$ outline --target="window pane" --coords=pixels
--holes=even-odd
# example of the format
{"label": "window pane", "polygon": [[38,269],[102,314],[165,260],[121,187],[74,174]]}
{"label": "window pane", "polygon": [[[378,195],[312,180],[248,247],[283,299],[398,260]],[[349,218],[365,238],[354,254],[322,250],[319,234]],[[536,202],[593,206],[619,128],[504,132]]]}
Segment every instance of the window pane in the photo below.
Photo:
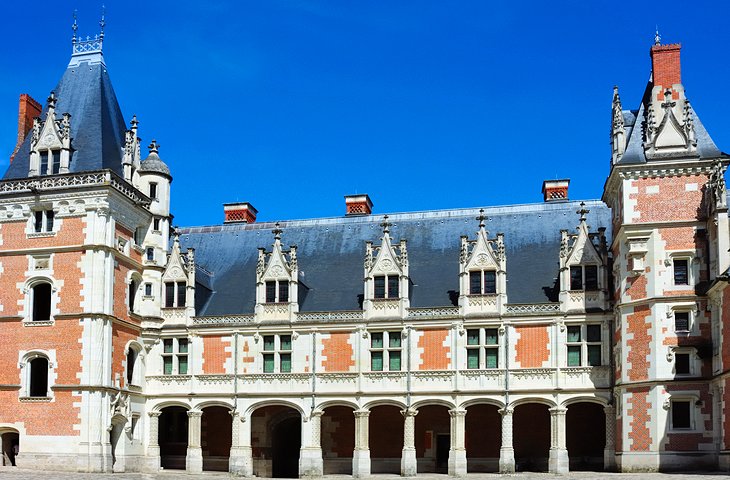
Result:
{"label": "window pane", "polygon": [[494,348],[487,348],[486,351],[486,368],[498,368],[498,349]]}
{"label": "window pane", "polygon": [[485,336],[486,344],[489,345],[497,345],[498,343],[498,333],[497,329],[486,329],[485,332]]}
{"label": "window pane", "polygon": [[35,211],[35,220],[34,231],[37,233],[41,232],[43,227],[43,212],[39,211]]}
{"label": "window pane", "polygon": [[181,353],[187,353],[188,351],[188,339],[186,338],[182,338],[178,339],[178,352]]}
{"label": "window pane", "polygon": [[266,285],[265,301],[267,303],[272,303],[276,301],[276,282],[274,281],[267,281],[265,285]]}
{"label": "window pane", "polygon": [[579,326],[569,326],[567,330],[567,341],[570,342],[577,342],[581,341],[581,327]]}
{"label": "window pane", "polygon": [[496,271],[484,271],[484,294],[496,294]]}
{"label": "window pane", "polygon": [[146,283],[145,286],[145,295],[147,296],[151,296],[152,294],[152,284],[148,283]]}
{"label": "window pane", "polygon": [[601,325],[587,325],[587,342],[601,342]]}
{"label": "window pane", "polygon": [[174,302],[175,286],[174,282],[165,282],[165,307],[170,308],[174,306]]}
{"label": "window pane", "polygon": [[388,276],[388,298],[399,298],[399,276]]}
{"label": "window pane", "polygon": [[477,329],[469,329],[471,330],[467,330],[467,345],[479,345],[479,330]]}
{"label": "window pane", "polygon": [[675,356],[675,374],[690,374],[690,355],[685,353],[676,353]]}
{"label": "window pane", "polygon": [[599,366],[602,364],[601,360],[601,349],[602,349],[601,345],[588,345],[587,349],[588,359],[588,366]]}
{"label": "window pane", "polygon": [[474,348],[467,350],[467,369],[479,369],[479,349]]}
{"label": "window pane", "polygon": [[164,339],[163,341],[164,353],[172,353],[173,349],[173,340],[171,339]]}
{"label": "window pane", "polygon": [[155,183],[150,183],[149,188],[150,194],[150,198],[155,199],[157,198],[157,184]]}
{"label": "window pane", "polygon": [[30,361],[30,368],[31,372],[30,375],[29,396],[34,397],[46,397],[48,394],[48,360],[45,358],[39,357]]}
{"label": "window pane", "polygon": [[32,321],[43,321],[50,320],[51,306],[51,293],[52,291],[50,283],[40,283],[33,287],[33,306]]}
{"label": "window pane", "polygon": [[684,332],[689,331],[689,312],[675,312],[675,331]]}
{"label": "window pane", "polygon": [[163,370],[165,375],[169,375],[172,374],[172,357],[170,356],[166,356],[164,357],[163,358],[164,370]]}
{"label": "window pane", "polygon": [[289,300],[289,285],[288,281],[279,281],[279,296],[278,301],[281,302],[288,302]]}
{"label": "window pane", "polygon": [[128,304],[129,310],[133,312],[134,310],[134,302],[136,294],[137,287],[136,283],[133,279],[129,284],[128,291]]}
{"label": "window pane", "polygon": [[186,283],[184,282],[178,282],[177,285],[177,307],[184,307],[186,304]]}
{"label": "window pane", "polygon": [[595,265],[589,265],[584,267],[585,269],[585,289],[589,291],[593,291],[598,290],[598,267]]}
{"label": "window pane", "polygon": [[581,366],[581,346],[568,346],[568,359],[567,366]]}
{"label": "window pane", "polygon": [[160,230],[160,220],[159,218],[155,218],[153,221],[153,230],[158,231]]}
{"label": "window pane", "polygon": [[673,264],[674,266],[674,285],[688,285],[688,260],[674,260]]}
{"label": "window pane", "polygon": [[291,350],[291,335],[281,335],[280,338],[280,350],[286,351],[287,350]]}
{"label": "window pane", "polygon": [[582,277],[582,266],[570,266],[570,290],[583,290]]}
{"label": "window pane", "polygon": [[383,371],[383,355],[382,351],[377,351],[375,352],[371,352],[371,371]]}
{"label": "window pane", "polygon": [[291,354],[286,353],[288,354],[280,354],[280,372],[283,373],[287,373],[291,372]]}
{"label": "window pane", "polygon": [[385,298],[385,276],[375,276],[374,279],[374,298]]}
{"label": "window pane", "polygon": [[150,248],[152,247],[146,249],[146,259],[149,261],[153,261],[154,259],[154,248]]}
{"label": "window pane", "polygon": [[58,150],[52,150],[50,153],[52,158],[51,165],[51,173],[54,174],[58,174],[60,171],[60,151]]}
{"label": "window pane", "polygon": [[40,152],[40,175],[46,175],[48,172],[48,151],[44,151]]}
{"label": "window pane", "polygon": [[54,223],[54,211],[49,209],[46,213],[46,231],[49,232],[53,231]]}
{"label": "window pane", "polygon": [[371,348],[383,348],[383,335],[382,331],[377,333],[372,333],[371,336]]}
{"label": "window pane", "polygon": [[401,346],[401,339],[400,332],[388,332],[389,343],[389,347],[392,348],[397,348]]}
{"label": "window pane", "polygon": [[690,415],[690,411],[691,405],[689,401],[673,401],[671,405],[672,413],[672,428],[691,428]]}
{"label": "window pane", "polygon": [[263,349],[266,351],[273,351],[275,348],[275,339],[274,335],[266,335],[265,337],[264,335],[264,340]]}
{"label": "window pane", "polygon": [[182,375],[186,375],[188,372],[188,356],[186,355],[179,355],[178,358],[178,373]]}
{"label": "window pane", "polygon": [[401,351],[389,351],[389,371],[400,371],[401,367]]}
{"label": "window pane", "polygon": [[469,273],[470,277],[470,287],[469,294],[481,294],[481,279],[482,271],[473,271]]}
{"label": "window pane", "polygon": [[274,355],[273,353],[271,354],[265,354],[263,355],[264,363],[264,373],[272,373],[274,372],[275,362]]}

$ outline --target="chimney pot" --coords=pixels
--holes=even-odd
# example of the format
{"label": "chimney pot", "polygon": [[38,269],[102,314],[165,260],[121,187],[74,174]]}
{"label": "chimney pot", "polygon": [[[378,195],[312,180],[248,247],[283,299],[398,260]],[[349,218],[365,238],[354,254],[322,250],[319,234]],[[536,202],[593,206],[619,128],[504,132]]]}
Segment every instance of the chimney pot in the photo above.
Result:
{"label": "chimney pot", "polygon": [[357,194],[355,195],[345,195],[346,209],[346,216],[371,215],[373,204],[368,194]]}
{"label": "chimney pot", "polygon": [[558,180],[547,180],[543,182],[542,191],[544,198],[544,202],[568,201],[568,190],[570,179],[560,179]]}
{"label": "chimney pot", "polygon": [[240,202],[236,203],[227,203],[223,205],[224,209],[224,224],[235,223],[255,223],[258,211],[248,202]]}
{"label": "chimney pot", "polygon": [[10,158],[11,163],[22,145],[28,133],[32,128],[34,118],[40,116],[42,111],[42,107],[40,103],[35,100],[28,94],[21,94],[19,101],[18,124],[18,129],[17,142],[14,150]]}

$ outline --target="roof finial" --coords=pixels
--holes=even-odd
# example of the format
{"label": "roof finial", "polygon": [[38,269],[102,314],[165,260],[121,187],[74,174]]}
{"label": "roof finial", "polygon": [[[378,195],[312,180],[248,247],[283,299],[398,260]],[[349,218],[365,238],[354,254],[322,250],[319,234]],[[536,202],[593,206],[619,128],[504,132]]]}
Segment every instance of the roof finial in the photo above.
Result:
{"label": "roof finial", "polygon": [[56,99],[55,92],[51,91],[49,96],[47,99],[48,108],[51,109],[55,109],[56,103]]}
{"label": "roof finial", "polygon": [[379,225],[383,228],[383,234],[388,234],[392,225],[392,223],[388,222],[389,215],[388,217],[387,213],[383,218],[383,222]]}
{"label": "roof finial", "polygon": [[484,228],[485,227],[485,223],[484,221],[486,218],[484,214],[484,209],[482,208],[480,208],[479,212],[479,216],[475,218],[479,221],[479,226],[480,228]]}
{"label": "roof finial", "polygon": [[130,125],[132,129],[136,129],[139,123],[139,122],[137,119],[136,115],[133,115],[133,116],[130,122]]}
{"label": "roof finial", "polygon": [[153,139],[148,147],[150,155],[151,154],[158,154],[158,153],[160,146],[156,141],[157,140]]}
{"label": "roof finial", "polygon": [[579,205],[581,208],[575,212],[580,215],[579,221],[584,222],[586,221],[586,215],[591,211],[585,208],[585,204],[586,203],[582,202]]}
{"label": "roof finial", "polygon": [[75,44],[77,40],[77,32],[78,28],[77,19],[77,11],[78,10],[74,9],[73,14],[73,22],[72,29],[73,31],[72,44]]}
{"label": "roof finial", "polygon": [[657,24],[655,27],[655,31],[654,44],[657,45],[661,45],[661,37],[659,33],[658,26]]}
{"label": "roof finial", "polygon": [[100,27],[100,39],[103,39],[104,35],[104,28],[106,24],[105,19],[105,6],[103,3],[101,13],[101,18],[99,23]]}
{"label": "roof finial", "polygon": [[271,231],[274,235],[275,240],[279,240],[281,239],[281,235],[283,232],[283,231],[280,227],[280,223],[277,221],[275,224],[275,229]]}

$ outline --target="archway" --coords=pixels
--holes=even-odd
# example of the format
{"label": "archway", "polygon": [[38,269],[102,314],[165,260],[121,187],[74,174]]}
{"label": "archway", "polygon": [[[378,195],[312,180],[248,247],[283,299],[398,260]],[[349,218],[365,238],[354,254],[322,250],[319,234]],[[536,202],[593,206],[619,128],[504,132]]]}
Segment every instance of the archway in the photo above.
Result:
{"label": "archway", "polygon": [[287,478],[299,478],[299,460],[301,444],[301,416],[299,412],[291,407],[275,405],[258,408],[251,414],[251,442],[254,461],[253,470],[254,475],[260,477]]}
{"label": "archway", "polygon": [[566,442],[569,458],[569,467],[571,471],[579,470],[604,471],[604,460],[603,456],[605,445],[605,415],[603,405],[591,402],[577,402],[569,405],[566,415]]}
{"label": "archway", "polygon": [[218,471],[229,471],[229,460],[232,441],[232,417],[227,407],[216,406],[212,406],[202,409],[201,428],[201,441],[203,460],[203,470]]}
{"label": "archway", "polygon": [[515,407],[513,417],[513,432],[516,469],[520,471],[544,472],[548,470],[548,463],[551,440],[551,422],[549,408],[546,404],[532,403],[527,403]]}
{"label": "archway", "polygon": [[476,404],[468,407],[465,419],[465,442],[468,472],[497,472],[499,468],[502,428],[502,419],[497,406],[489,404]]}
{"label": "archway", "polygon": [[344,406],[332,406],[324,409],[321,421],[321,441],[323,456],[323,468],[324,474],[352,474],[352,459],[355,442],[355,421],[353,408]]}
{"label": "archway", "polygon": [[2,466],[16,466],[16,457],[19,451],[19,433],[16,431],[4,431],[0,436],[2,452]]}
{"label": "archway", "polygon": [[158,441],[160,448],[161,466],[165,469],[185,469],[188,441],[188,418],[187,411],[184,407],[176,406],[171,406],[162,409],[159,419],[158,434]]}
{"label": "archway", "polygon": [[441,405],[426,405],[417,407],[418,413],[415,418],[415,443],[418,473],[447,473],[450,447],[450,417],[448,408]]}
{"label": "archway", "polygon": [[371,460],[371,473],[392,473],[399,474],[404,438],[404,419],[400,412],[401,408],[391,405],[374,406],[370,411],[369,420],[369,445]]}

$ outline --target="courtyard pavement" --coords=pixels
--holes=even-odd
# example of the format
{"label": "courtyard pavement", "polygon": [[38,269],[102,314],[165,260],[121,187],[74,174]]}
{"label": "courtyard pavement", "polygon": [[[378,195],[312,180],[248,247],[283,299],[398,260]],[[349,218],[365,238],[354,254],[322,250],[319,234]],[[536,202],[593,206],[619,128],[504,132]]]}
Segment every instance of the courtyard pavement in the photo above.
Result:
{"label": "courtyard pavement", "polygon": [[[194,475],[190,475],[182,471],[171,471],[154,474],[127,473],[105,474],[70,473],[51,471],[43,471],[0,466],[0,478],[10,480],[14,479],[33,480],[87,480],[107,478],[114,480],[170,480],[178,478],[189,480],[215,480],[229,478],[242,478],[232,476],[226,473],[210,472]],[[719,472],[687,472],[671,474],[651,473],[624,474],[600,472],[572,472],[566,475],[555,475],[544,473],[535,473],[526,472],[509,475],[489,474],[467,474],[467,480],[472,480],[510,478],[516,480],[548,480],[553,479],[574,480],[597,480],[601,479],[616,480],[717,480],[723,478],[730,478],[730,474]],[[448,480],[450,476],[425,473],[413,478],[420,480]],[[372,480],[401,480],[404,478],[397,475],[383,475],[377,474],[372,476]],[[328,475],[323,479],[330,480],[351,480],[352,476],[340,475]]]}

